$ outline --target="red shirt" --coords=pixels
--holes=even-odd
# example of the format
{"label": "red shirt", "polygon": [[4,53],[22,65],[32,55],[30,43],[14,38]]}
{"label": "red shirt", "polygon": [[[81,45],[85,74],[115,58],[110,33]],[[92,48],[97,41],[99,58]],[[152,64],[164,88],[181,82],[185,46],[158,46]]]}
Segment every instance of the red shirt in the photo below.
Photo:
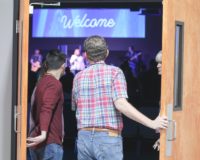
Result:
{"label": "red shirt", "polygon": [[44,75],[39,81],[36,87],[34,105],[33,103],[31,114],[32,112],[32,116],[33,122],[35,126],[31,132],[30,136],[33,137],[37,136],[41,134],[41,131],[47,131],[47,138],[45,142],[37,146],[38,147],[47,144],[54,143],[58,144],[62,144],[62,129],[63,131],[62,124],[63,104],[64,101],[63,94],[62,86],[59,80],[58,80],[54,77],[50,75]]}

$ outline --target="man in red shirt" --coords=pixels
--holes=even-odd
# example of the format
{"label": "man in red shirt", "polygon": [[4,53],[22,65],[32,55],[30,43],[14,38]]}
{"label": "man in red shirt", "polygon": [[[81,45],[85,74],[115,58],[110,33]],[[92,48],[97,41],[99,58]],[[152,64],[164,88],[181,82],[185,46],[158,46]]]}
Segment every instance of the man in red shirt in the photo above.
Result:
{"label": "man in red shirt", "polygon": [[31,160],[41,160],[39,159],[45,160],[49,159],[54,160],[62,160],[63,152],[62,146],[63,130],[63,121],[62,117],[63,111],[63,104],[64,100],[63,95],[62,85],[59,80],[62,75],[63,75],[65,67],[65,55],[61,53],[57,50],[51,50],[48,54],[44,63],[43,68],[44,72],[41,76],[37,84],[33,93],[32,99],[31,118],[30,123],[29,136],[27,139],[27,147],[30,147],[30,152]]}

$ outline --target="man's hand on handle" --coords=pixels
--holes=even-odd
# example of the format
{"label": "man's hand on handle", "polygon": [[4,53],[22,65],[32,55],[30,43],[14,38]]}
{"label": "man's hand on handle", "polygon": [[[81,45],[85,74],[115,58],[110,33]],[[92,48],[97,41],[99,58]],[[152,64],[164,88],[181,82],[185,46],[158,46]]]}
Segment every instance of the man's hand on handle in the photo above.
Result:
{"label": "man's hand on handle", "polygon": [[162,129],[167,129],[168,125],[168,120],[166,116],[158,116],[154,121],[153,119],[153,124],[152,128],[156,130],[156,131],[160,131]]}

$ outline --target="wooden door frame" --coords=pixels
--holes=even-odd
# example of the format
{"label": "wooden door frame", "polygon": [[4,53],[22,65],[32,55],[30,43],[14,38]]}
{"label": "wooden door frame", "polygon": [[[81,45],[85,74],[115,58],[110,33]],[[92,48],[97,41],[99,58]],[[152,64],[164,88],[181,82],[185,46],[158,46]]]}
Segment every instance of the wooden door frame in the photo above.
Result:
{"label": "wooden door frame", "polygon": [[[16,160],[17,154],[17,136],[14,130],[14,106],[17,105],[18,101],[18,95],[19,81],[21,80],[21,86],[22,84],[21,92],[22,98],[21,96],[22,103],[21,105],[22,107],[20,119],[21,123],[21,137],[20,141],[21,145],[20,152],[19,154],[21,155],[20,160],[26,160],[26,152],[27,120],[27,112],[28,102],[27,104],[28,95],[27,90],[28,92],[28,59],[29,35],[29,6],[30,2],[33,2],[34,0],[21,0],[15,0],[14,2],[13,29],[13,60],[12,64],[13,64],[12,86],[12,118],[11,145],[11,160]],[[122,1],[124,0],[120,0],[117,2],[126,2],[128,4],[129,2],[137,4],[138,3],[141,5],[147,3],[152,5],[161,1],[163,0],[130,0]],[[21,51],[22,55],[22,59],[20,63],[18,58],[19,50],[18,43],[19,45],[19,34],[22,34],[23,39],[22,40],[22,46]],[[19,32],[21,33],[16,33],[16,28],[18,28],[16,21],[20,19],[24,20],[23,21],[23,23],[19,25]],[[23,66],[22,67],[22,79],[18,79],[19,75],[19,65]],[[81,0],[77,0],[76,3],[82,3],[86,2],[91,3],[95,1]],[[67,3],[73,3],[76,1],[74,0],[68,0]],[[113,2],[113,3],[117,1],[108,0],[104,0],[104,2]],[[65,1],[61,0],[60,1],[60,2],[65,3]],[[41,2],[45,2],[47,1],[41,0]],[[97,0],[94,2],[96,3],[98,1]]]}
{"label": "wooden door frame", "polygon": [[[28,80],[28,47],[29,35],[28,37],[29,29],[29,0],[16,0],[14,1],[13,30],[13,52],[12,63],[13,67],[12,78],[12,119],[11,128],[12,126],[11,135],[11,160],[17,160],[15,159],[21,160],[25,160],[26,158],[26,150],[27,116],[27,102]],[[17,113],[20,109],[20,113],[17,120],[16,119],[14,111],[15,111],[15,106],[17,106]],[[20,123],[16,125],[18,128],[16,129],[20,131],[20,139],[18,134],[15,131],[15,122]],[[21,55],[22,59],[19,59],[19,55]],[[20,89],[20,95],[19,94],[19,87]],[[18,146],[20,143],[20,149]],[[20,74],[22,76],[19,78]],[[21,95],[20,99],[19,97]],[[22,39],[19,38],[21,37]],[[20,100],[20,105],[19,103]]]}

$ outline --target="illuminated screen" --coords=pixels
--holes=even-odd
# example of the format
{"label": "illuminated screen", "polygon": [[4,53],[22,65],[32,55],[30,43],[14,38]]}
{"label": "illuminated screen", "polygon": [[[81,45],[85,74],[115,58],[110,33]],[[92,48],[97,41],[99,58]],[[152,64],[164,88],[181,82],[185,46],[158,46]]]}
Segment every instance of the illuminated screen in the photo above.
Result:
{"label": "illuminated screen", "polygon": [[100,35],[104,37],[115,38],[145,38],[145,15],[140,15],[140,11],[132,11],[129,9],[34,9],[33,16],[33,24],[32,37],[74,37],[87,37],[93,35]]}

